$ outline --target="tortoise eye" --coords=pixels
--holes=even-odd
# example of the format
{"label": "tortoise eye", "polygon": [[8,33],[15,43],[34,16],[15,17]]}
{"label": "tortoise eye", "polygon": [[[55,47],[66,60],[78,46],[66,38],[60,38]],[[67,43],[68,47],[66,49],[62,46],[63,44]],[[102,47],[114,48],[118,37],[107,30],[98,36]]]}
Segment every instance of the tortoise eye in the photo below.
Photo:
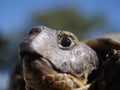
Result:
{"label": "tortoise eye", "polygon": [[73,34],[69,32],[63,31],[59,31],[58,30],[57,35],[58,46],[60,49],[67,50],[71,49],[79,43],[79,41],[74,34]]}
{"label": "tortoise eye", "polygon": [[61,44],[60,42],[61,46],[66,47],[70,47],[72,43],[72,41],[67,37],[65,37],[61,39]]}

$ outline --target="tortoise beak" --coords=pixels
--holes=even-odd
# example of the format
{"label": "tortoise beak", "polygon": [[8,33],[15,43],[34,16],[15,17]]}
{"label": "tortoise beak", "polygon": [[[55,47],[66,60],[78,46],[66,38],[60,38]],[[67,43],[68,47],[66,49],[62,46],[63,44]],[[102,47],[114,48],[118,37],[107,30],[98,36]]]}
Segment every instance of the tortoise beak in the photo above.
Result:
{"label": "tortoise beak", "polygon": [[30,46],[29,48],[29,43],[25,43],[23,42],[20,47],[20,53],[19,51],[20,55],[20,58],[23,63],[23,68],[24,76],[28,78],[31,78],[31,75],[39,76],[39,75],[48,73],[52,73],[54,69],[53,70],[54,66],[53,64],[52,66],[52,63],[41,55],[38,53],[34,51],[36,50],[33,50]]}
{"label": "tortoise beak", "polygon": [[[43,30],[46,28],[43,26],[34,26],[30,32],[24,39],[22,43],[21,42],[19,52],[21,61],[25,55],[33,56],[37,57],[35,56],[40,56],[36,51],[34,48],[34,46],[31,46],[31,45],[35,38],[39,35],[41,36],[41,33],[46,30]],[[39,48],[41,48],[40,45]]]}
{"label": "tortoise beak", "polygon": [[28,55],[31,56],[35,56],[33,57],[40,56],[34,51],[36,50],[33,50],[30,46],[30,42],[23,41],[20,45],[19,53],[20,55],[20,60],[23,60],[24,56]]}

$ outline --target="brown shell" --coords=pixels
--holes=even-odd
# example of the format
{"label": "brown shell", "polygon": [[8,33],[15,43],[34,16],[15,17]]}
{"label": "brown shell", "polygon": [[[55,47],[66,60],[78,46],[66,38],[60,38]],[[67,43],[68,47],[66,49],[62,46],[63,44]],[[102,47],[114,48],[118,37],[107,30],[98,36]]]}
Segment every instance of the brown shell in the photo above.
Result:
{"label": "brown shell", "polygon": [[91,40],[85,41],[86,44],[90,46],[90,47],[96,51],[99,58],[100,64],[97,78],[95,80],[88,90],[120,90],[120,85],[119,87],[120,81],[119,77],[120,75],[120,68],[119,70],[120,66],[120,34],[110,34],[106,35],[100,38]]}
{"label": "brown shell", "polygon": [[97,39],[89,40],[85,41],[85,43],[91,47],[96,50],[104,50],[115,49],[119,50],[120,48],[120,34],[106,34],[108,35],[104,35],[103,37]]}
{"label": "brown shell", "polygon": [[102,37],[96,39],[90,40],[85,41],[85,43],[89,46],[94,50],[95,50],[99,59],[99,69],[101,67],[103,63],[107,60],[107,57],[110,52],[115,49],[116,50],[120,50],[120,34],[108,34],[106,35],[105,35]]}

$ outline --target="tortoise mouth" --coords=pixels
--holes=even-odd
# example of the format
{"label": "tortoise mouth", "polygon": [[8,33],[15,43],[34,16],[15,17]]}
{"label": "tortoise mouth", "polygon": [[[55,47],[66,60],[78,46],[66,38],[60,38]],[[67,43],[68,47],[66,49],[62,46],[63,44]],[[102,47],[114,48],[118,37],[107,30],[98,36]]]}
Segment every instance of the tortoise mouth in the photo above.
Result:
{"label": "tortoise mouth", "polygon": [[[20,59],[22,60],[23,66],[23,70],[25,74],[23,74],[27,77],[31,75],[43,75],[48,74],[59,73],[63,73],[64,74],[65,73],[70,74],[72,73],[66,72],[65,72],[56,67],[56,65],[55,65],[47,58],[46,57],[39,54],[35,52],[21,51],[20,52]],[[78,77],[73,74],[72,75],[75,77]]]}
{"label": "tortoise mouth", "polygon": [[21,51],[20,54],[20,59],[21,59],[23,63],[23,67],[24,73],[36,73],[37,75],[38,72],[42,74],[43,72],[43,74],[46,73],[41,71],[44,71],[46,70],[47,73],[50,69],[50,72],[52,70],[59,71],[55,68],[54,64],[51,63],[50,60],[41,55],[34,52]]}
{"label": "tortoise mouth", "polygon": [[54,85],[51,87],[58,88],[62,88],[59,90],[63,90],[65,87],[72,88],[78,88],[82,87],[87,84],[86,83],[85,78],[84,80],[77,77],[73,75],[68,73],[62,72],[55,67],[54,64],[51,63],[49,59],[47,59],[43,56],[36,53],[23,51],[21,53],[20,51],[20,56],[23,63],[23,73],[25,78],[26,84],[27,82],[28,87],[32,86],[34,82],[32,82],[34,81],[39,84],[42,84],[36,86],[40,86],[41,89],[43,87],[41,85],[43,85],[44,87],[44,83],[46,86],[46,82],[49,85]]}
{"label": "tortoise mouth", "polygon": [[26,59],[31,59],[29,60],[37,58],[42,57],[42,56],[34,52],[24,51],[20,51],[20,58],[22,61],[23,62],[25,57],[27,56],[28,58]]}

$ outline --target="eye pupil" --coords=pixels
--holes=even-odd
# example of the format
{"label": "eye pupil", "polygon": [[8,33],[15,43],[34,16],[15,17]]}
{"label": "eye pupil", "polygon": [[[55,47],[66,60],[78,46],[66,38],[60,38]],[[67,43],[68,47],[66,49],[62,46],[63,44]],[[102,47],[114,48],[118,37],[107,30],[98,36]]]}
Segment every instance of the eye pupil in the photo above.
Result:
{"label": "eye pupil", "polygon": [[64,47],[69,47],[71,44],[71,40],[69,38],[65,37],[61,40],[61,45]]}

